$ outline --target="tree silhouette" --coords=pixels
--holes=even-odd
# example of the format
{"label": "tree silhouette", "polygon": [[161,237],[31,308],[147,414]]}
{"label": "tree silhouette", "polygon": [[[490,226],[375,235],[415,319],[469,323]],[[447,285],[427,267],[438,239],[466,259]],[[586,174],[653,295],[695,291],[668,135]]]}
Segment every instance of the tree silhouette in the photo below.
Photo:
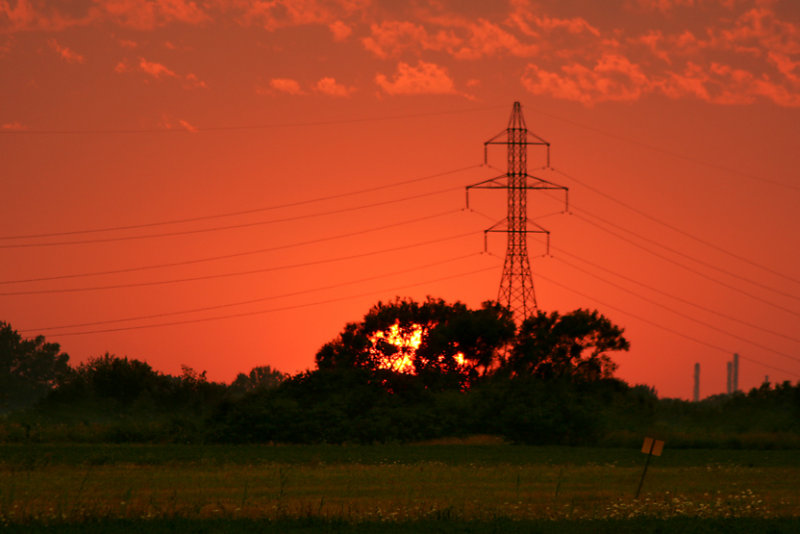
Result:
{"label": "tree silhouette", "polygon": [[283,381],[287,379],[287,375],[266,365],[254,367],[248,374],[243,373],[239,373],[230,386],[231,390],[241,394],[259,390],[271,389],[280,385]]}
{"label": "tree silhouette", "polygon": [[623,336],[623,329],[613,324],[597,311],[579,309],[563,315],[556,312],[547,313],[540,311],[522,323],[505,365],[511,374],[519,376],[532,376],[545,379],[569,378],[584,381],[593,381],[604,378],[610,378],[617,366],[608,355],[609,351],[629,350],[630,344]]}
{"label": "tree silhouette", "polygon": [[361,322],[348,324],[337,339],[323,346],[315,357],[318,369],[339,369],[356,368],[368,370],[387,384],[408,383],[401,375],[414,375],[426,388],[437,389],[460,388],[486,374],[498,361],[498,351],[514,338],[514,325],[510,312],[493,302],[485,302],[479,310],[472,310],[460,302],[450,304],[442,300],[429,297],[422,303],[400,298],[386,304],[380,302],[372,307]]}
{"label": "tree silhouette", "polygon": [[68,363],[69,355],[60,352],[60,346],[56,343],[46,343],[43,335],[32,339],[25,339],[7,323],[0,321],[0,411],[16,409],[30,405],[45,395],[72,373]]}

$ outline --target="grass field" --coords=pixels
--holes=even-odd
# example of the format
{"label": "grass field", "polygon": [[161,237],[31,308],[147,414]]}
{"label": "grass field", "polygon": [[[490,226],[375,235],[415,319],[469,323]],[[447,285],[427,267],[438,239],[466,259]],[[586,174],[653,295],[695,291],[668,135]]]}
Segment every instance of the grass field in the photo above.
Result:
{"label": "grass field", "polygon": [[749,524],[755,531],[800,532],[800,452],[791,450],[669,450],[651,462],[640,500],[634,498],[646,457],[636,450],[463,444],[344,446],[34,445],[0,445],[0,523],[9,531],[28,531],[48,525],[67,533],[80,526],[101,531],[200,532],[247,531],[256,520],[264,532],[329,532],[417,531],[433,529],[441,532],[542,531],[568,524],[573,532],[625,531],[625,527],[687,532],[732,531]]}

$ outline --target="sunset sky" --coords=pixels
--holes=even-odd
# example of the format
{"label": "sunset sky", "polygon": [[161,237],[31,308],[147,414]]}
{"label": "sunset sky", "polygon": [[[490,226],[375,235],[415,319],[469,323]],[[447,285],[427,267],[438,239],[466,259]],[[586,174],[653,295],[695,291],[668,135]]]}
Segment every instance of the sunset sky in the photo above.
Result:
{"label": "sunset sky", "polygon": [[430,295],[475,306],[497,296],[506,238],[492,233],[485,255],[483,230],[506,216],[503,191],[473,191],[466,211],[464,186],[505,173],[505,153],[498,146],[483,163],[483,142],[505,129],[513,102],[520,100],[529,130],[552,143],[551,169],[546,169],[543,151],[529,150],[529,171],[570,188],[570,213],[562,213],[563,196],[529,193],[529,217],[552,232],[550,256],[538,236],[528,238],[538,303],[542,310],[597,309],[625,329],[632,351],[616,356],[619,378],[656,387],[661,396],[690,398],[694,362],[701,362],[701,396],[725,392],[725,365],[735,351],[741,355],[740,387],[800,378],[800,4],[794,0],[460,0],[416,1],[360,0],[0,0],[0,318],[28,338],[40,334],[62,346],[75,364],[107,352],[148,361],[156,370],[178,374],[182,363],[226,383],[259,364],[292,373],[312,367],[315,352],[379,300]]}

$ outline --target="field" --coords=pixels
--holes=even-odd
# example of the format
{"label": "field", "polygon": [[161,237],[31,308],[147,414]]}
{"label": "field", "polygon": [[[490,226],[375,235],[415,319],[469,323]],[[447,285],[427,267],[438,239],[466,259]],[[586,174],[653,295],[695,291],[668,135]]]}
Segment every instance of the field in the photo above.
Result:
{"label": "field", "polygon": [[637,450],[553,447],[525,447],[483,442],[479,443],[353,446],[68,445],[0,445],[0,524],[9,532],[53,531],[196,532],[249,531],[280,532],[396,532],[417,531],[462,532],[525,531],[618,532],[626,527],[641,531],[760,531],[791,532],[800,530],[800,454],[793,450],[665,450],[664,456],[652,458],[640,499],[634,498],[646,457]]}

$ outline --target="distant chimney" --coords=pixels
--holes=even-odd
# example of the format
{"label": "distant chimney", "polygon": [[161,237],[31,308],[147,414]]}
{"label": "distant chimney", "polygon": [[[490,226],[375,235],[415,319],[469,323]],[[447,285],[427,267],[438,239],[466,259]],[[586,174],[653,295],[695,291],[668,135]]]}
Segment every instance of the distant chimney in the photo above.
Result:
{"label": "distant chimney", "polygon": [[732,388],[733,392],[738,391],[739,363],[739,357],[738,353],[734,353],[733,358],[733,365],[732,384]]}
{"label": "distant chimney", "polygon": [[730,361],[726,363],[727,375],[727,382],[726,393],[731,395],[732,391],[732,361],[731,363]]}
{"label": "distant chimney", "polygon": [[694,381],[693,398],[694,402],[698,402],[700,397],[700,363],[695,363],[694,368]]}

